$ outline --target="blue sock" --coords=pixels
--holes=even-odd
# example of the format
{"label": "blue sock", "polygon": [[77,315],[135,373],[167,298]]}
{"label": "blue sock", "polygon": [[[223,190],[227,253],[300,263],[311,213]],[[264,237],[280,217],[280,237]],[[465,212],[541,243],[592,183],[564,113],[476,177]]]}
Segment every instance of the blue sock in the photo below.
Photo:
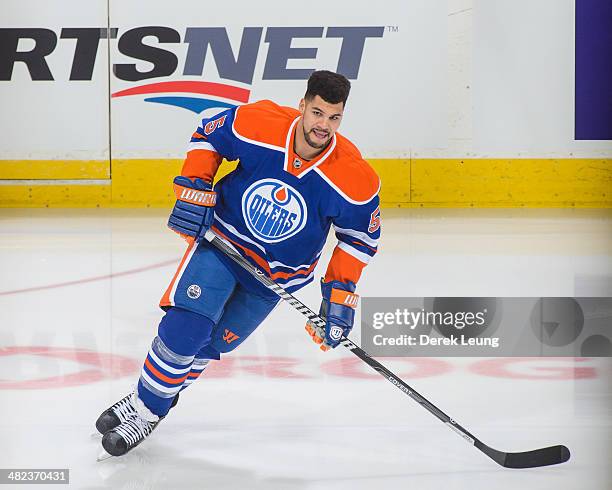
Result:
{"label": "blue sock", "polygon": [[195,355],[203,345],[209,342],[214,323],[209,319],[201,315],[175,307],[170,309],[161,320],[158,330],[158,335],[154,339],[145,361],[138,384],[138,396],[151,411],[159,416],[165,416],[168,412],[174,398],[190,375]]}

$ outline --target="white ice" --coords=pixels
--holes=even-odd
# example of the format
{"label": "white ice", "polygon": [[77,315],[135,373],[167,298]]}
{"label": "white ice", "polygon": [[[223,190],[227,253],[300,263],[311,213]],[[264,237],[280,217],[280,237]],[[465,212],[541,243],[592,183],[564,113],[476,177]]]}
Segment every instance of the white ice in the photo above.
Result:
{"label": "white ice", "polygon": [[[124,457],[95,463],[100,441],[89,437],[98,414],[131,389],[162,314],[156,304],[170,279],[186,245],[165,227],[166,212],[158,210],[5,210],[0,210],[0,468],[70,468],[70,488],[157,489],[318,489],[571,490],[611,490],[612,484],[612,364],[609,359],[529,359],[510,368],[512,377],[494,377],[473,371],[483,359],[437,359],[421,361],[386,359],[382,362],[483,441],[501,450],[518,451],[564,443],[572,450],[572,459],[563,465],[529,470],[502,469],[341,347],[324,355],[305,334],[302,317],[286,305],[280,306],[247,342],[187,390],[176,407],[147,441]],[[366,270],[359,289],[362,296],[612,296],[612,214],[601,211],[559,210],[385,210],[381,251]],[[315,283],[297,294],[306,303],[318,308],[319,292]],[[550,379],[574,366],[587,375]],[[420,377],[418,369],[432,364],[431,376]],[[125,364],[111,363],[106,355],[125,357]],[[359,327],[351,338],[359,341]]]}

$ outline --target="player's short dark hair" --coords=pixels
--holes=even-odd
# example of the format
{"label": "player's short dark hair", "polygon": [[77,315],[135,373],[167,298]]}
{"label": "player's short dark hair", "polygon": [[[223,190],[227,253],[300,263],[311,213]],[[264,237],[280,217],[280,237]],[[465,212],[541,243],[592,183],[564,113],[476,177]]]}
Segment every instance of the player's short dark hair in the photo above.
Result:
{"label": "player's short dark hair", "polygon": [[351,85],[347,78],[340,74],[325,70],[319,70],[312,73],[308,80],[306,93],[304,98],[309,101],[317,95],[330,104],[336,104],[341,102],[345,105],[350,91]]}

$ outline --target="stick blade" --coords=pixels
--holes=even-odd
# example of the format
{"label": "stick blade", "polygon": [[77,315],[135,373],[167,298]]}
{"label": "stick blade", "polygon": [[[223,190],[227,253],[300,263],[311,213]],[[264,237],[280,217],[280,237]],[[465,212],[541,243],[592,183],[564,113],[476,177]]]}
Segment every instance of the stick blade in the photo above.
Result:
{"label": "stick blade", "polygon": [[570,451],[566,446],[562,445],[553,446],[525,452],[509,453],[498,451],[482,444],[481,450],[499,464],[504,467],[518,469],[531,468],[554,465],[564,463],[570,459]]}
{"label": "stick blade", "polygon": [[558,445],[531,451],[516,453],[507,453],[503,466],[509,468],[529,468],[554,465],[566,462],[570,459],[570,451],[565,445]]}

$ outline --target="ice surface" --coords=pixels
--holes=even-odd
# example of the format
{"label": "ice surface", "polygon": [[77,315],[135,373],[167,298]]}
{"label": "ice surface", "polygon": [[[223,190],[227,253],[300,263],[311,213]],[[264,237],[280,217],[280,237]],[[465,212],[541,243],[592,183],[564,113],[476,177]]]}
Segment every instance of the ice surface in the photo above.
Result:
{"label": "ice surface", "polygon": [[[303,330],[303,318],[288,306],[280,306],[241,348],[209,369],[182,397],[179,404],[146,442],[124,457],[96,463],[100,442],[90,437],[97,414],[130,390],[162,314],[156,306],[186,246],[165,227],[165,211],[0,210],[0,312],[0,465],[4,468],[70,468],[71,488],[155,489],[411,489],[478,490],[503,489],[608,490],[612,487],[612,364],[609,359],[531,359],[513,364],[507,377],[491,376],[481,359],[384,359],[385,364],[483,441],[499,450],[518,451],[565,443],[572,451],[572,460],[561,466],[527,470],[503,470],[345,350],[321,353]],[[612,220],[609,213],[573,211],[385,210],[380,253],[366,270],[358,292],[365,296],[574,296],[581,278],[591,278],[590,284],[608,284],[612,273]],[[304,302],[318,309],[319,292],[315,283],[297,294]],[[569,376],[557,376],[569,367],[582,368]],[[359,341],[358,327],[351,338]]]}

